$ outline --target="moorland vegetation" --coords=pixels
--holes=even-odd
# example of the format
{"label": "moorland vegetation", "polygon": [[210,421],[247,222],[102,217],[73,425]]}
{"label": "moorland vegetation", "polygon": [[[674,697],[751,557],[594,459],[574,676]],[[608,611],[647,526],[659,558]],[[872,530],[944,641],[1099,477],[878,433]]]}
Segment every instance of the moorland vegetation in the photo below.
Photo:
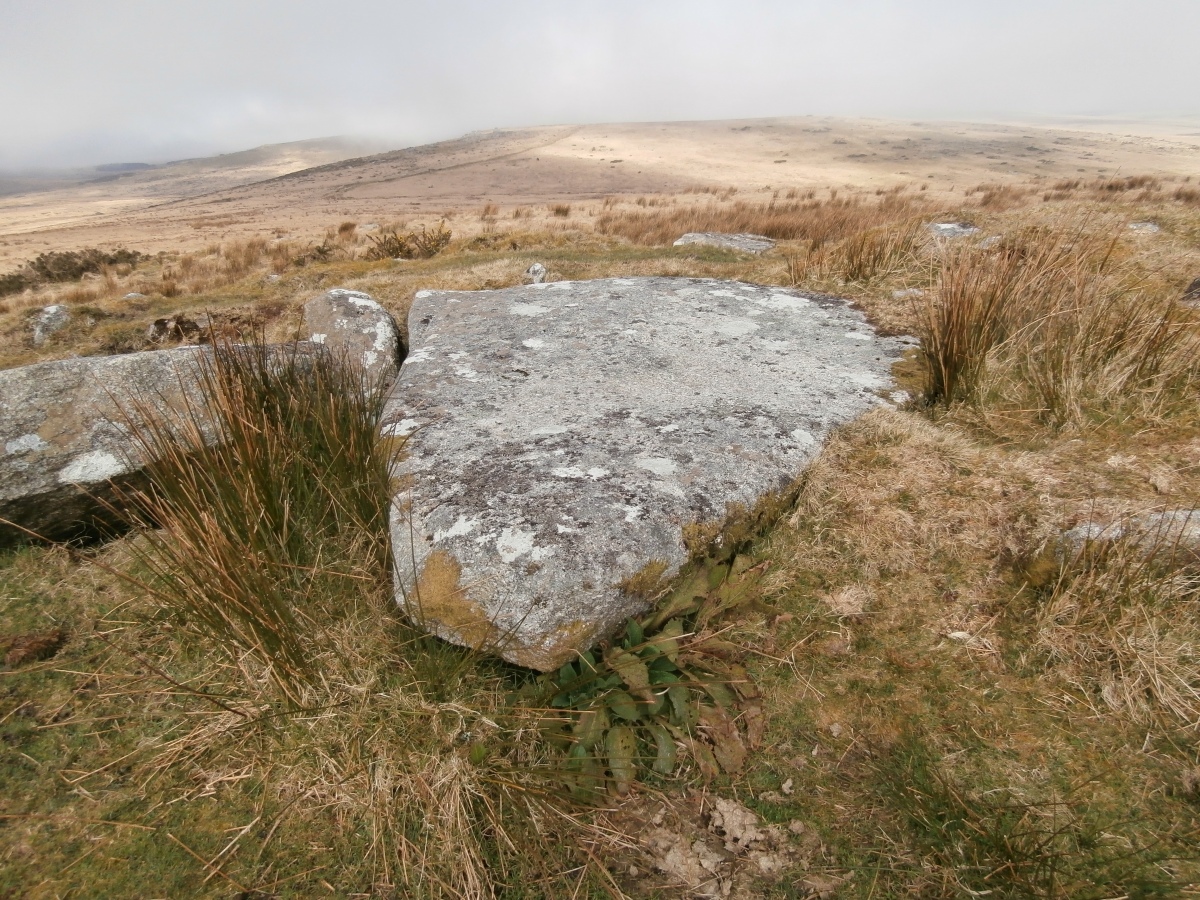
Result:
{"label": "moorland vegetation", "polygon": [[[682,897],[695,839],[715,846],[702,892],[761,897],[1168,897],[1200,890],[1200,631],[1195,551],[1166,536],[1064,546],[1062,531],[1083,522],[1117,523],[1154,510],[1200,508],[1200,314],[1179,299],[1200,268],[1200,198],[1188,182],[1133,178],[977,187],[948,209],[918,191],[792,193],[754,204],[721,189],[669,197],[616,198],[559,209],[459,214],[434,252],[389,253],[418,229],[401,222],[364,235],[353,222],[332,227],[319,246],[263,238],[100,267],[98,280],[32,284],[0,301],[0,364],[148,347],[145,330],[155,317],[209,314],[209,340],[285,338],[296,333],[300,305],[315,291],[337,285],[371,292],[402,321],[416,289],[511,286],[535,259],[556,279],[645,274],[743,279],[849,296],[882,329],[919,336],[922,347],[895,368],[902,395],[835,433],[783,503],[763,520],[743,520],[730,557],[701,559],[646,613],[598,651],[542,678],[439,641],[401,619],[392,600],[385,528],[388,463],[404,446],[375,438],[381,394],[329,356],[302,372],[256,364],[254,354],[216,354],[203,399],[230,439],[206,449],[182,420],[141,434],[161,459],[130,534],[92,547],[28,545],[0,556],[0,636],[8,656],[0,680],[0,892],[29,896],[164,896]],[[762,258],[670,242],[692,230],[760,232],[781,242]],[[731,800],[783,835],[768,864],[713,811]],[[30,311],[55,301],[73,309],[72,323],[37,348],[28,339]],[[980,234],[950,242],[931,237],[931,221],[971,222]]]}

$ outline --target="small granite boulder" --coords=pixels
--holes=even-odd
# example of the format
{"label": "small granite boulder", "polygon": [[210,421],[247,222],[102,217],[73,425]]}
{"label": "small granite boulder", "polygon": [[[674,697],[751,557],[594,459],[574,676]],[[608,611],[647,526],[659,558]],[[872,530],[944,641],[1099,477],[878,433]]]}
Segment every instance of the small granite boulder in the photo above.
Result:
{"label": "small granite boulder", "polygon": [[674,246],[685,246],[691,244],[699,244],[754,254],[760,254],[775,247],[776,241],[766,236],[744,233],[733,234],[705,232],[697,232],[684,234],[674,242]]}
{"label": "small granite boulder", "polygon": [[969,236],[979,233],[980,229],[968,223],[958,222],[944,222],[940,223],[931,223],[927,226],[929,230],[935,237],[947,239],[955,239]]}
{"label": "small granite boulder", "polygon": [[398,465],[391,525],[397,599],[415,623],[452,642],[499,654],[510,662],[541,670],[557,668],[645,609],[649,601],[638,585],[677,573],[704,534],[715,535],[731,513],[788,491],[833,428],[877,404],[906,342],[880,336],[843,300],[781,288],[703,279],[644,277],[543,284],[480,292],[418,292],[410,313],[411,348],[381,420],[383,435],[407,438],[405,458]]}
{"label": "small granite boulder", "polygon": [[34,320],[33,327],[33,342],[35,346],[42,346],[51,335],[65,327],[71,319],[71,313],[67,306],[60,304],[56,304],[41,309]]}
{"label": "small granite boulder", "polygon": [[1182,298],[1182,302],[1192,305],[1200,305],[1200,278],[1193,280],[1186,290]]}
{"label": "small granite boulder", "polygon": [[344,348],[350,361],[361,365],[368,380],[385,380],[394,377],[403,357],[402,336],[393,317],[367,293],[343,289],[333,289],[306,303],[304,309],[305,328],[311,342],[340,350]]}
{"label": "small granite boulder", "polygon": [[539,284],[544,283],[547,275],[547,270],[545,266],[539,262],[535,262],[525,272],[526,283]]}

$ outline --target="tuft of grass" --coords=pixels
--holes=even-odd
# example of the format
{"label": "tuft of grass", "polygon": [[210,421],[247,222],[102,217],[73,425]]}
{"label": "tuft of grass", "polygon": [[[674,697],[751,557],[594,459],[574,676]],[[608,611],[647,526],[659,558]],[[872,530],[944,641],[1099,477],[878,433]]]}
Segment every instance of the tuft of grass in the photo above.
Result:
{"label": "tuft of grass", "polygon": [[375,428],[384,398],[382,385],[365,383],[360,373],[323,351],[301,352],[296,344],[273,348],[260,341],[245,345],[219,341],[210,355],[199,358],[201,400],[172,421],[140,408],[133,430],[153,487],[129,499],[139,518],[159,528],[147,532],[141,555],[156,595],[233,658],[256,657],[289,703],[301,703],[301,684],[312,685],[319,673],[312,669],[313,650],[305,636],[320,640],[319,619],[340,613],[323,605],[319,582],[331,576],[327,558],[330,541],[351,541],[366,565],[386,566],[386,527],[390,450],[376,439]]}
{"label": "tuft of grass", "polygon": [[1139,723],[1153,723],[1164,715],[1175,718],[1184,728],[1200,720],[1200,628],[1194,614],[1200,586],[1194,547],[1180,545],[1183,533],[1169,514],[1116,539],[1087,540],[1079,550],[1068,545],[1050,549],[1063,558],[1057,574],[1042,587],[1033,589],[1032,602],[1013,604],[1008,614],[1020,616],[1012,624],[1030,636],[1025,665],[1039,661],[1063,674],[1093,702]]}
{"label": "tuft of grass", "polygon": [[878,277],[899,272],[912,263],[923,235],[922,219],[916,218],[858,232],[840,241],[824,244],[812,242],[803,256],[789,257],[788,263],[789,275],[794,286],[810,278],[826,279],[837,278],[845,282],[867,282]]}
{"label": "tuft of grass", "polygon": [[879,227],[904,221],[914,217],[923,207],[921,201],[890,192],[877,201],[866,201],[856,198],[759,203],[741,202],[730,204],[711,202],[704,204],[673,206],[643,211],[613,209],[603,213],[596,221],[596,229],[599,233],[620,236],[640,244],[669,245],[683,233],[696,231],[739,232],[759,234],[781,240],[808,240],[816,247]]}
{"label": "tuft of grass", "polygon": [[1117,259],[1118,233],[1112,229],[1087,230],[1085,226],[1069,233],[1037,228],[1007,239],[995,248],[968,246],[951,250],[939,266],[936,289],[920,304],[918,327],[926,369],[925,399],[930,404],[964,401],[1002,415],[1011,410],[1053,429],[1080,423],[1089,415],[1158,417],[1185,400],[1200,375],[1195,325],[1171,296],[1150,289],[1122,270]]}

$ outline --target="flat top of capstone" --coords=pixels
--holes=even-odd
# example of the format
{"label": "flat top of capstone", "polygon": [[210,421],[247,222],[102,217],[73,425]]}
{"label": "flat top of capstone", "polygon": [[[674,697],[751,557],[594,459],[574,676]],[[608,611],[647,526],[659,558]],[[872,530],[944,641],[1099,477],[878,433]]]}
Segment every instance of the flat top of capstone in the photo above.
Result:
{"label": "flat top of capstone", "polygon": [[[407,591],[432,554],[455,560],[464,601],[505,637],[504,657],[540,669],[555,666],[640,610],[645,600],[623,596],[616,586],[655,559],[675,571],[687,558],[682,536],[684,525],[723,519],[730,503],[748,504],[790,483],[814,456],[828,430],[875,404],[905,341],[877,336],[859,312],[837,299],[774,287],[687,278],[622,278],[582,282],[559,282],[480,292],[418,292],[410,314],[411,349],[383,417],[384,434],[409,437],[408,454],[399,474],[412,477],[392,516],[398,580]],[[442,622],[425,610],[430,630],[463,643],[475,643],[481,632],[449,614]]]}

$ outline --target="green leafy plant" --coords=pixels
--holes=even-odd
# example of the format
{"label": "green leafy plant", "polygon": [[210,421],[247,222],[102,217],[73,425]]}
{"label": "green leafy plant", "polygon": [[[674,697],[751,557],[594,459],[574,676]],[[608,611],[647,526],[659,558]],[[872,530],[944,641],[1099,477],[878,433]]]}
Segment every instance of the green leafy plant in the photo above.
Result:
{"label": "green leafy plant", "polygon": [[530,693],[540,692],[549,709],[562,713],[548,716],[544,732],[567,753],[567,779],[577,795],[590,796],[605,788],[624,795],[647,769],[663,778],[674,774],[682,758],[690,758],[706,779],[742,770],[747,752],[761,741],[762,715],[759,694],[742,663],[743,648],[721,639],[716,624],[719,618],[754,601],[765,565],[741,554],[730,563],[709,562],[696,568],[647,615],[629,620],[622,636],[538,679]]}

